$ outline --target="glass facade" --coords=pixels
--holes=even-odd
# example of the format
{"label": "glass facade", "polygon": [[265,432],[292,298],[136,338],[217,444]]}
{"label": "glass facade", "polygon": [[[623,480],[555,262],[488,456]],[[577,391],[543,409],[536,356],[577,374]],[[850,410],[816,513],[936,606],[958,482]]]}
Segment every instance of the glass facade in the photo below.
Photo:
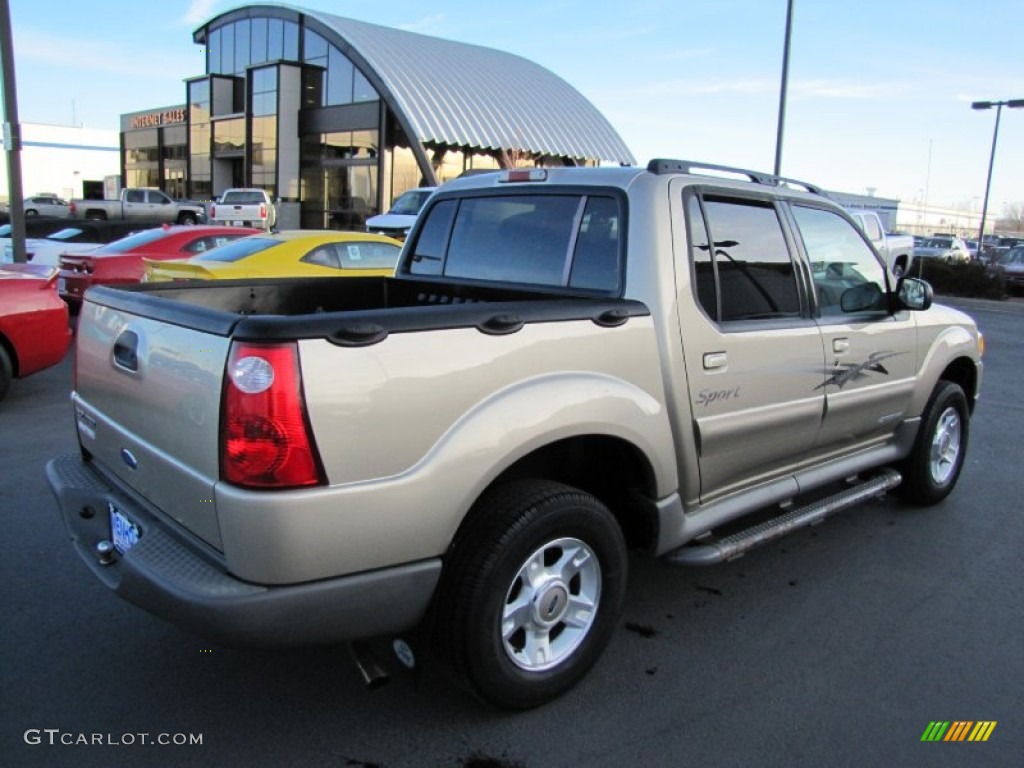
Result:
{"label": "glass facade", "polygon": [[190,197],[197,199],[209,199],[213,197],[211,158],[211,96],[209,79],[191,81],[188,86],[189,144],[189,174],[188,193]]}
{"label": "glass facade", "polygon": [[574,161],[492,149],[486,150],[409,141],[396,115],[382,101],[367,75],[332,41],[331,33],[314,19],[285,7],[253,6],[222,14],[199,34],[206,51],[206,73],[187,82],[186,123],[123,132],[124,184],[131,186],[156,186],[175,197],[210,199],[230,186],[258,186],[291,207],[281,226],[320,228],[361,229],[367,217],[388,209],[395,199],[411,188],[445,182],[471,170],[492,170],[507,166],[557,164]]}

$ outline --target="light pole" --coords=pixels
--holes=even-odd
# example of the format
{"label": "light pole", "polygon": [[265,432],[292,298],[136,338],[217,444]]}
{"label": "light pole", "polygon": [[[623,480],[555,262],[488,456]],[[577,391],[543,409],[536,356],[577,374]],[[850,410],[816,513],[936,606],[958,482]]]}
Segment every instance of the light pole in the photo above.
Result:
{"label": "light pole", "polygon": [[982,254],[984,239],[984,233],[993,167],[996,148],[1001,110],[1004,105],[1010,108],[1024,108],[1024,99],[1014,99],[999,101],[979,101],[971,103],[971,108],[975,110],[986,110],[996,106],[997,114],[995,123],[986,184],[978,240],[978,255]]}

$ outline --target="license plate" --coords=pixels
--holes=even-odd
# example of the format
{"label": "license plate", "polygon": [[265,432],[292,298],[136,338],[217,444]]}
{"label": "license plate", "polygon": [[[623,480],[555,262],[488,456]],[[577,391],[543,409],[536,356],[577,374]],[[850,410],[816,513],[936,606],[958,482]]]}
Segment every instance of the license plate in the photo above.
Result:
{"label": "license plate", "polygon": [[122,555],[137,543],[141,535],[137,526],[123,513],[112,504],[108,504],[110,519],[112,540],[115,547]]}

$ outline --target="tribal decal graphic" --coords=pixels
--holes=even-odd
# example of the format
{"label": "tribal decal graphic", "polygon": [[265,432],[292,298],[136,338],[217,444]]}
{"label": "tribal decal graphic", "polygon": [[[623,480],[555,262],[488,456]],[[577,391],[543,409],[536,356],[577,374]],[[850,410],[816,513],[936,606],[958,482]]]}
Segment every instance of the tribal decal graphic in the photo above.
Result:
{"label": "tribal decal graphic", "polygon": [[827,368],[825,372],[828,378],[814,389],[820,389],[833,384],[841,390],[848,382],[868,377],[869,373],[876,373],[888,375],[888,371],[881,363],[881,361],[906,353],[886,351],[872,353],[867,360],[861,363],[841,363],[837,360],[831,368]]}

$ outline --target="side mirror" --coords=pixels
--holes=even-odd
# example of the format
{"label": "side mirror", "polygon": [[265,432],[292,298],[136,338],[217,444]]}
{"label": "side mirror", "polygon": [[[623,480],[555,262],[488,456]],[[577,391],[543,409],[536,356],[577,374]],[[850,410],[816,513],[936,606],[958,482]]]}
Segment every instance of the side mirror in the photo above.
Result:
{"label": "side mirror", "polygon": [[918,311],[926,310],[932,305],[934,298],[934,293],[930,284],[924,280],[905,276],[900,278],[897,284],[896,295],[901,308]]}

